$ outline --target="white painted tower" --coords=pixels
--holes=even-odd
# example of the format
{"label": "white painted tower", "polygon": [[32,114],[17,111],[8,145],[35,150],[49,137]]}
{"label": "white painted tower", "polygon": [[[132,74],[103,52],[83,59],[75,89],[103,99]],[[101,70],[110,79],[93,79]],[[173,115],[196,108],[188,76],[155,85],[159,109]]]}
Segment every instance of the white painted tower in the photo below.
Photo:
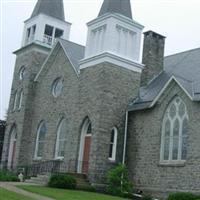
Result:
{"label": "white painted tower", "polygon": [[85,57],[80,64],[80,68],[83,68],[95,65],[103,61],[110,62],[117,65],[134,70],[141,72],[142,66],[143,66],[140,62],[140,57],[141,41],[142,31],[144,27],[132,19],[132,15],[130,3],[130,0],[104,0],[103,4],[98,17],[92,21],[88,23],[88,33],[85,53]]}
{"label": "white painted tower", "polygon": [[65,21],[64,11],[63,0],[38,0],[38,1],[33,12],[31,16],[28,20],[25,21],[24,31],[22,41],[22,47],[32,43],[37,43],[46,46],[51,47],[54,43],[57,37],[58,38],[69,39],[70,29],[71,27],[71,23]]}

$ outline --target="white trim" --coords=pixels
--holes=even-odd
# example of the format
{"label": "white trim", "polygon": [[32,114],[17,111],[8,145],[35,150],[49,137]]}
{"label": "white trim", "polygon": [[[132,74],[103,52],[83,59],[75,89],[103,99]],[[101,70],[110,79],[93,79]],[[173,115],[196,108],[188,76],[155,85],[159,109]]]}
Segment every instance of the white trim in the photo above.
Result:
{"label": "white trim", "polygon": [[173,75],[167,82],[159,93],[153,101],[149,107],[150,107],[150,108],[154,106],[157,101],[169,85],[173,79],[176,83],[177,83],[186,94],[193,102],[193,98],[187,91],[179,82]]}
{"label": "white trim", "polygon": [[116,19],[124,22],[132,26],[134,26],[140,29],[143,29],[144,27],[144,26],[135,21],[134,20],[127,17],[123,15],[116,13],[107,13],[103,15],[99,17],[98,17],[87,23],[87,26],[90,26],[98,22],[100,22],[112,17]]}
{"label": "white trim", "polygon": [[80,142],[79,151],[78,162],[77,169],[77,173],[82,173],[82,165],[84,150],[85,137],[91,137],[91,134],[87,134],[87,131],[89,126],[91,122],[90,122],[89,118],[86,118],[83,124],[81,131],[81,135]]}
{"label": "white trim", "polygon": [[[165,112],[162,124],[161,144],[160,147],[160,164],[165,165],[171,164],[170,165],[182,164],[186,161],[182,159],[182,150],[183,128],[182,130],[184,120],[189,120],[187,109],[187,107],[184,102],[180,97],[177,97],[173,99],[173,100],[168,106]],[[169,155],[168,159],[165,160],[164,156],[165,152],[166,126],[166,122],[169,121],[170,129],[169,141],[169,145],[168,150]],[[177,148],[178,146],[177,153],[177,158],[175,159],[173,159],[173,155],[174,139],[174,132],[175,122],[178,121],[178,135],[175,137],[178,137],[178,141]],[[179,108],[181,104],[183,104],[185,109],[185,111],[181,117],[179,113]],[[170,111],[172,106],[174,106],[176,112],[173,117],[170,115]],[[176,101],[179,100],[179,102]]]}
{"label": "white trim", "polygon": [[40,14],[36,16],[34,17],[32,17],[24,21],[24,23],[31,22],[31,21],[35,21],[35,19],[39,18],[40,15],[43,16],[45,16],[51,19],[60,23],[62,22],[63,24],[68,25],[72,25],[72,23],[62,20],[59,19],[45,14],[44,13],[40,13]]}
{"label": "white trim", "polygon": [[128,123],[128,109],[126,112],[125,127],[124,133],[125,131],[124,136],[124,140],[123,155],[122,164],[125,164],[126,152],[127,141],[127,137]]}
{"label": "white trim", "polygon": [[115,161],[116,159],[117,145],[118,131],[116,127],[113,127],[112,132],[111,130],[111,135],[113,130],[114,132],[114,139],[113,144],[110,140],[109,147],[109,151],[110,149],[110,145],[112,145],[112,156],[108,158],[110,161]]}
{"label": "white trim", "polygon": [[110,52],[106,52],[104,53],[103,53],[93,57],[81,60],[80,63],[80,70],[85,68],[95,66],[93,65],[98,65],[98,64],[107,62],[132,71],[136,72],[141,73],[144,65],[143,64],[136,62],[138,61],[134,61],[127,59],[123,58]]}

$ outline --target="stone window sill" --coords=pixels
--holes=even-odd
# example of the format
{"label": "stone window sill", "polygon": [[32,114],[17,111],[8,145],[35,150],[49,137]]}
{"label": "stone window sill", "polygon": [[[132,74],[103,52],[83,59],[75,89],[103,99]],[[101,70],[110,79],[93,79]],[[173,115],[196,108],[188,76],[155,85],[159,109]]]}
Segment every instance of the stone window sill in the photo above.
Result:
{"label": "stone window sill", "polygon": [[158,166],[167,167],[184,167],[186,162],[187,161],[160,161],[160,164],[159,162]]}
{"label": "stone window sill", "polygon": [[41,158],[34,158],[33,161],[41,161],[43,159]]}

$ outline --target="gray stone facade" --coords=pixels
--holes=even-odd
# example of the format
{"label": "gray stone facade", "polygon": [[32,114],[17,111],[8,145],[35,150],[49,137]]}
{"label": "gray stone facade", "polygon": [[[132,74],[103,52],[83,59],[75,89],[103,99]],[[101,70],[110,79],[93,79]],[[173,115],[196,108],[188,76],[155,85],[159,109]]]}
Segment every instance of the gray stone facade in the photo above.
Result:
{"label": "gray stone facade", "polygon": [[[17,131],[17,135],[18,139],[16,145],[16,160],[15,165],[23,165],[28,162],[24,162],[28,157],[26,148],[28,148],[30,138],[29,133],[31,122],[31,118],[33,110],[32,109],[32,103],[34,96],[35,91],[33,81],[36,75],[42,64],[47,56],[49,49],[44,48],[40,46],[33,44],[29,46],[16,52],[17,57],[16,60],[15,69],[14,73],[10,99],[8,112],[6,132],[5,133],[4,144],[2,158],[2,164],[7,165],[11,132],[12,127],[16,124]],[[23,92],[23,96],[22,105],[20,110],[16,109],[15,112],[13,109],[15,96],[16,92],[20,91],[22,88]],[[19,74],[19,70],[24,65],[26,70],[24,79],[20,81]]]}
{"label": "gray stone facade", "polygon": [[[199,132],[198,130],[200,125],[199,120],[200,117],[199,112],[200,110],[199,103],[192,102],[182,89],[178,85],[174,80],[161,96],[154,108],[141,111],[131,112],[129,114],[128,133],[127,158],[127,162],[131,178],[137,188],[145,191],[149,191],[154,194],[157,193],[158,197],[166,196],[169,192],[182,191],[187,191],[199,193],[200,183],[199,165],[200,161],[200,154],[199,156],[200,148],[199,144],[200,138]],[[186,104],[189,117],[188,142],[187,151],[187,158],[185,164],[181,165],[164,165],[160,164],[160,151],[162,126],[163,116],[169,103],[172,101],[175,96],[179,96],[184,102]]]}
{"label": "gray stone facade", "polygon": [[[82,129],[86,119],[90,120],[92,129],[91,134],[91,144],[89,154],[89,169],[87,174],[90,182],[97,185],[104,184],[107,171],[118,163],[122,163],[124,152],[124,145],[126,148],[126,162],[130,176],[135,188],[153,193],[162,199],[170,192],[177,191],[188,191],[198,193],[200,186],[200,175],[199,171],[200,155],[200,136],[199,132],[200,124],[199,104],[200,98],[199,70],[200,60],[200,49],[193,50],[164,58],[164,37],[149,30],[145,35],[143,57],[144,68],[141,74],[142,64],[117,54],[115,55],[109,52],[104,52],[84,60],[85,47],[66,40],[61,39],[52,47],[47,48],[43,41],[33,41],[15,52],[17,56],[14,73],[2,156],[2,166],[11,169],[8,165],[9,157],[12,142],[16,142],[15,154],[11,154],[13,162],[12,170],[22,167],[49,161],[57,161],[55,154],[57,134],[61,118],[66,118],[66,140],[63,160],[58,161],[64,164],[64,172],[78,172],[79,159]],[[161,136],[163,119],[169,104],[176,96],[180,97],[187,107],[189,122],[187,148],[187,157],[182,164],[164,164],[160,162]],[[42,159],[35,158],[35,151],[39,125],[44,120],[47,130],[44,141]],[[108,158],[111,144],[111,133],[114,126],[118,133],[117,139],[116,158],[113,162]],[[56,98],[52,93],[52,86],[55,80],[61,77],[63,81],[63,88],[61,94]],[[23,88],[23,96],[21,108],[13,110],[15,94]],[[23,65],[26,69],[24,79],[20,81],[19,70]],[[127,27],[131,19],[126,20],[126,16],[119,16],[124,12],[120,12],[114,17],[121,18],[124,24],[128,20]],[[11,141],[12,127],[16,127],[16,141]],[[130,1],[126,0],[126,7],[130,10]],[[128,132],[127,144],[124,143],[127,128]],[[120,11],[122,0],[116,9]],[[128,124],[125,118],[128,112]],[[127,30],[123,29],[126,36]],[[134,45],[135,51],[139,50]],[[99,30],[104,30],[101,26]]]}

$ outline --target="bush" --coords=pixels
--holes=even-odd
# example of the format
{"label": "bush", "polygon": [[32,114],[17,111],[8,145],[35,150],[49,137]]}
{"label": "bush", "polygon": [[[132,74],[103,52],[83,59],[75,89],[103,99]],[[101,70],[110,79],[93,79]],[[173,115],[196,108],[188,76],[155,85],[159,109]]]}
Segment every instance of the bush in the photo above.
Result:
{"label": "bush", "polygon": [[75,189],[76,187],[76,179],[72,176],[65,174],[55,174],[51,176],[48,184],[51,187],[57,188],[70,189]]}
{"label": "bush", "polygon": [[131,182],[129,181],[128,177],[128,173],[127,169],[125,165],[124,165],[121,164],[116,167],[110,170],[109,171],[107,175],[107,181],[108,185],[107,187],[107,191],[109,194],[123,196],[124,193],[131,193],[133,190],[133,186]]}
{"label": "bush", "polygon": [[153,197],[150,195],[144,195],[142,198],[142,200],[153,200]]}
{"label": "bush", "polygon": [[167,200],[196,200],[200,199],[200,196],[190,193],[182,192],[183,193],[179,192],[178,193],[174,193],[170,194]]}
{"label": "bush", "polygon": [[11,172],[7,170],[0,170],[0,181],[17,182],[19,181],[18,176],[12,172]]}

